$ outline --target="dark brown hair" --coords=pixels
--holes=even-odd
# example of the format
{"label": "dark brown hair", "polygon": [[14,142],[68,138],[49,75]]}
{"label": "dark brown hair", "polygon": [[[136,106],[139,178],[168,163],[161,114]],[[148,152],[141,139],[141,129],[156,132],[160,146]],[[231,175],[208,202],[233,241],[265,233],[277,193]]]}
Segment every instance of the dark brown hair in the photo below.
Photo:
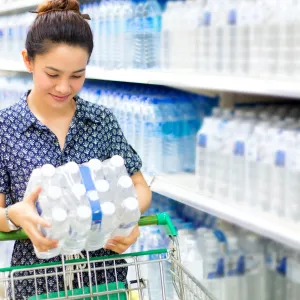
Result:
{"label": "dark brown hair", "polygon": [[93,35],[90,26],[86,20],[90,18],[89,17],[80,13],[80,6],[78,0],[51,0],[40,5],[35,13],[38,14],[34,22],[30,28],[26,40],[26,48],[30,59],[34,59],[36,55],[46,53],[54,46],[58,44],[66,44],[72,46],[79,46],[87,50],[90,58],[93,48]]}

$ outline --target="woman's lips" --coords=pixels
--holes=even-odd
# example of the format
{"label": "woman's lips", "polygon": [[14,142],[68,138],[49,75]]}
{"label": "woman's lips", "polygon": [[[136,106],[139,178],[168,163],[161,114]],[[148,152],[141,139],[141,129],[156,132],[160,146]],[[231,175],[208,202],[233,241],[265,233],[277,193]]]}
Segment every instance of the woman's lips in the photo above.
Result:
{"label": "woman's lips", "polygon": [[51,94],[50,95],[57,101],[62,102],[68,99],[69,97],[69,95],[65,96],[59,96]]}

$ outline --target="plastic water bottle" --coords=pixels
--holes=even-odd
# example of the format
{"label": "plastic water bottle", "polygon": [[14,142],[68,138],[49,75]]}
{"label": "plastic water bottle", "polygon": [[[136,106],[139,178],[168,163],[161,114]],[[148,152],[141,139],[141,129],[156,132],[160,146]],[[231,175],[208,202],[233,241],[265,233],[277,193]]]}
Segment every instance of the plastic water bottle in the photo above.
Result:
{"label": "plastic water bottle", "polygon": [[[148,174],[156,174],[160,172],[165,168],[165,170],[169,170],[167,167],[168,163],[170,163],[168,155],[169,151],[168,152],[170,146],[176,147],[173,143],[171,146],[172,141],[169,141],[167,135],[169,132],[163,129],[168,127],[162,123],[164,118],[163,111],[163,102],[165,105],[167,100],[159,99],[153,99],[145,103],[144,110],[145,116],[144,114],[143,123],[144,127],[143,131],[144,135],[143,140],[144,143],[142,152],[144,156],[144,161],[146,162],[147,170]],[[163,160],[165,154],[165,161],[167,165],[163,165],[164,160]]]}
{"label": "plastic water bottle", "polygon": [[245,175],[246,173],[245,192],[245,203],[250,207],[254,208],[258,208],[259,205],[256,200],[258,198],[257,194],[258,188],[258,174],[261,162],[259,161],[260,157],[260,150],[262,145],[266,138],[265,136],[268,129],[271,126],[270,121],[266,120],[257,124],[254,129],[253,133],[249,139],[246,143],[246,168]]}
{"label": "plastic water bottle", "polygon": [[122,201],[123,200],[130,197],[136,197],[136,193],[132,180],[129,176],[123,176],[119,178],[117,185],[117,189],[116,193],[115,202],[117,205],[121,203]]}
{"label": "plastic water bottle", "polygon": [[234,146],[234,134],[239,126],[243,119],[243,114],[241,110],[236,110],[234,116],[234,120],[229,120],[222,125],[219,132],[220,149],[215,158],[216,162],[215,165],[216,169],[215,178],[216,181],[215,186],[215,190],[214,192],[216,199],[223,201],[228,201],[230,196],[230,189],[231,175],[232,175],[230,171],[232,167],[232,154]]}
{"label": "plastic water bottle", "polygon": [[214,195],[215,191],[216,183],[216,171],[217,173],[216,164],[216,158],[220,150],[221,144],[221,140],[222,134],[228,123],[231,118],[231,111],[225,110],[223,113],[221,122],[215,121],[211,129],[210,143],[208,145],[206,154],[205,169],[205,183],[204,190],[207,195]]}
{"label": "plastic water bottle", "polygon": [[121,207],[121,213],[119,217],[120,220],[122,220],[117,229],[113,232],[112,237],[120,236],[121,237],[125,237],[129,236],[134,228],[138,222],[140,218],[141,214],[139,209],[139,205],[138,201],[134,198],[127,198],[122,202]]}
{"label": "plastic water bottle", "polygon": [[264,250],[262,242],[259,237],[253,234],[247,234],[245,239],[241,245],[245,254],[245,275],[242,280],[243,281],[242,288],[242,295],[240,295],[241,298],[246,300],[257,299],[261,299],[266,293],[266,287],[264,267]]}
{"label": "plastic water bottle", "polygon": [[197,183],[201,191],[203,191],[205,187],[206,168],[207,166],[208,147],[212,147],[210,146],[213,145],[212,136],[214,130],[216,130],[217,123],[220,111],[215,109],[213,113],[213,117],[209,117],[205,118],[202,126],[197,135],[196,156],[196,171]]}
{"label": "plastic water bottle", "polygon": [[87,235],[91,228],[92,216],[92,212],[90,206],[84,205],[84,204],[79,206],[73,211],[69,215],[71,227],[69,237],[65,239],[62,249],[62,253],[65,255],[72,255],[80,253],[84,249],[87,239]]}
{"label": "plastic water bottle", "polygon": [[180,139],[180,123],[179,119],[180,113],[177,108],[174,100],[167,98],[160,102],[160,106],[163,113],[164,121],[162,131],[163,129],[164,140],[163,140],[165,160],[164,158],[164,170],[169,173],[175,173],[180,172],[180,156],[179,152],[180,148],[179,143]]}
{"label": "plastic water bottle", "polygon": [[286,291],[287,291],[286,295],[286,299],[297,299],[297,298],[299,294],[300,282],[299,278],[300,268],[300,260],[299,253],[295,252],[293,252],[288,256],[287,261],[287,272],[286,276],[288,280],[287,283]]}
{"label": "plastic water bottle", "polygon": [[162,12],[159,3],[155,0],[142,0],[137,4],[135,12],[135,27],[134,42],[135,46],[134,57],[134,66],[138,68],[154,68],[159,67],[160,42],[161,22],[161,18]]}
{"label": "plastic water bottle", "polygon": [[65,172],[65,176],[67,181],[70,186],[72,186],[76,184],[80,184],[81,182],[81,178],[79,166],[74,162],[70,162],[63,166],[63,172]]}
{"label": "plastic water bottle", "polygon": [[105,179],[104,178],[104,176],[102,168],[102,162],[98,159],[91,159],[88,164],[88,166],[91,171],[92,177],[94,181],[95,182],[99,180]]}
{"label": "plastic water bottle", "polygon": [[245,178],[245,169],[246,165],[245,154],[245,147],[249,138],[250,138],[252,132],[256,121],[255,116],[253,112],[249,112],[245,114],[245,119],[239,125],[236,129],[236,132],[234,142],[234,146],[231,167],[231,172],[230,181],[231,179],[230,188],[230,199],[235,203],[239,203],[244,202],[244,194],[246,181]]}
{"label": "plastic water bottle", "polygon": [[95,182],[95,187],[98,193],[98,195],[100,203],[108,202],[112,201],[113,197],[113,191],[111,191],[109,183],[105,180],[100,180]]}
{"label": "plastic water bottle", "polygon": [[115,228],[118,222],[117,218],[116,217],[116,209],[114,204],[110,202],[106,202],[102,204],[101,205],[102,216],[101,225],[93,225],[91,230],[89,231],[88,236],[88,237],[85,249],[88,251],[94,251],[103,248],[110,236],[112,232]]}
{"label": "plastic water bottle", "polygon": [[108,58],[108,46],[106,38],[109,30],[109,27],[107,17],[107,10],[108,0],[105,0],[100,3],[99,12],[99,21],[98,25],[99,29],[99,48],[95,49],[96,53],[96,59],[98,63],[98,66],[102,68],[106,67],[106,62]]}
{"label": "plastic water bottle", "polygon": [[285,185],[285,194],[284,198],[285,208],[285,214],[287,219],[297,222],[300,212],[300,208],[298,203],[299,195],[299,183],[298,179],[300,178],[300,171],[299,148],[299,133],[295,133],[294,137],[290,137],[287,141],[287,146],[286,151],[287,155],[286,162]]}
{"label": "plastic water bottle", "polygon": [[121,64],[120,68],[132,68],[133,66],[133,29],[134,31],[133,24],[134,9],[135,9],[134,3],[130,3],[132,2],[128,0],[125,0],[121,8],[121,13],[120,11],[122,26],[122,35],[120,38],[120,44]]}
{"label": "plastic water bottle", "polygon": [[239,284],[239,276],[244,274],[244,257],[242,251],[239,246],[238,239],[235,235],[227,237],[228,250],[227,255],[225,259],[225,265],[226,275],[228,278],[226,281],[225,295],[224,299],[228,300],[233,299],[239,299],[241,292],[241,287]]}
{"label": "plastic water bottle", "polygon": [[42,177],[43,185],[42,187],[45,192],[48,193],[51,186],[55,185],[55,175],[56,171],[55,167],[49,164],[45,164],[47,165],[43,165],[41,169],[41,173]]}

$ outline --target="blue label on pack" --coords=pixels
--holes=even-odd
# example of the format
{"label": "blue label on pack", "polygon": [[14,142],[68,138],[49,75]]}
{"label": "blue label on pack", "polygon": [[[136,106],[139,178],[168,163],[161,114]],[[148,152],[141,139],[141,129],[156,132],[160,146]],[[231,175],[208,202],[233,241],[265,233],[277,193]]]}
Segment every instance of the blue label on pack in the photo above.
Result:
{"label": "blue label on pack", "polygon": [[228,16],[228,24],[231,25],[236,25],[237,19],[237,13],[235,9],[233,9],[229,11]]}
{"label": "blue label on pack", "polygon": [[204,134],[200,134],[199,136],[198,145],[203,148],[206,148],[207,144],[207,136]]}
{"label": "blue label on pack", "polygon": [[234,155],[237,156],[244,156],[245,150],[245,146],[244,142],[240,141],[236,141],[234,147]]}
{"label": "blue label on pack", "polygon": [[211,25],[211,12],[206,11],[205,13],[204,11],[203,20],[203,25],[205,26],[207,26]]}
{"label": "blue label on pack", "polygon": [[286,160],[285,156],[286,156],[284,151],[282,151],[280,150],[276,152],[275,159],[275,165],[279,167],[284,167],[285,165],[285,158]]}
{"label": "blue label on pack", "polygon": [[119,226],[120,229],[128,229],[136,225],[136,222],[130,222],[132,223],[124,224],[126,223],[121,223]]}
{"label": "blue label on pack", "polygon": [[82,181],[86,189],[88,198],[89,198],[91,210],[92,210],[92,225],[99,224],[101,223],[102,219],[102,212],[100,202],[100,200],[98,199],[94,201],[90,199],[89,194],[88,192],[97,190],[96,189],[91,175],[90,169],[86,166],[80,166],[80,171],[82,179]]}

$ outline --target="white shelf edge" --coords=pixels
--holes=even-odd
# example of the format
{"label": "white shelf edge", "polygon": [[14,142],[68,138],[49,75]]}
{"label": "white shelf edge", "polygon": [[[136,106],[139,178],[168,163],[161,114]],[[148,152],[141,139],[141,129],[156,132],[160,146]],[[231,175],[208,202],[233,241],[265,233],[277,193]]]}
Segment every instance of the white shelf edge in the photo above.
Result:
{"label": "white shelf edge", "polygon": [[25,10],[33,7],[38,5],[43,2],[40,0],[21,0],[23,1],[18,1],[15,3],[3,5],[0,9],[0,15],[3,15],[7,13],[12,13],[10,12],[16,11]]}
{"label": "white shelf edge", "polygon": [[[300,98],[300,86],[298,82],[286,79],[276,79],[249,78],[234,76],[221,76],[201,75],[190,73],[176,73],[157,70],[135,70],[131,69],[125,70],[107,70],[88,66],[86,76],[87,79],[91,79],[113,81],[159,85],[176,87],[185,89],[197,89],[207,91],[217,91],[232,92],[270,96],[277,96],[293,98]],[[0,61],[0,71],[27,72],[22,62],[11,62]]]}
{"label": "white shelf edge", "polygon": [[[180,183],[180,176],[182,176],[183,181],[195,182],[195,176],[186,174],[180,175],[174,175],[158,176],[154,177],[146,176],[146,180],[151,187],[152,191],[192,207],[200,210],[243,228],[260,235],[271,239],[295,249],[300,250],[300,225],[298,226],[280,218],[273,216],[268,213],[257,212],[242,206],[235,206],[224,203],[221,202],[178,184],[178,180]],[[173,182],[172,178],[176,178]]]}

